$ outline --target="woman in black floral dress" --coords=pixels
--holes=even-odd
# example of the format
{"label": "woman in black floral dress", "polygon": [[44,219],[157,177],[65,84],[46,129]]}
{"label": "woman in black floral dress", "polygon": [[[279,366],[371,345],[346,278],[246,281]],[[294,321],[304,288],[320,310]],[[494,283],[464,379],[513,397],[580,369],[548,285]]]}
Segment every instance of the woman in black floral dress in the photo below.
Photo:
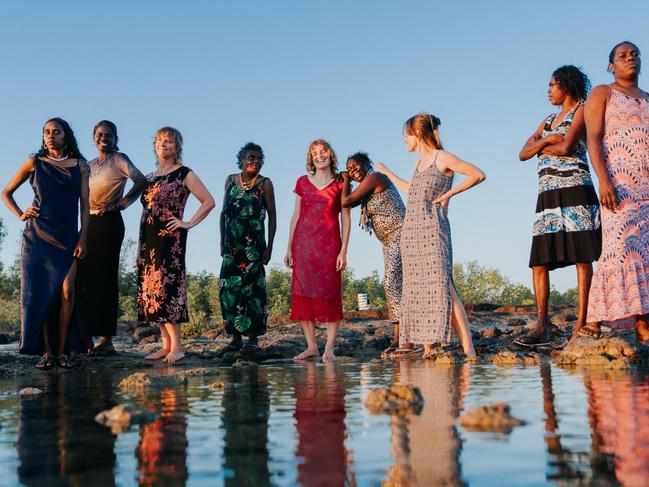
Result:
{"label": "woman in black floral dress", "polygon": [[[180,337],[180,324],[188,321],[187,299],[185,275],[185,255],[187,231],[202,221],[215,206],[214,200],[197,175],[190,169],[182,165],[182,136],[178,130],[166,126],[157,131],[153,145],[159,169],[147,176],[148,183],[141,198],[143,206],[137,259],[138,279],[137,303],[139,320],[158,324],[161,330],[162,348],[144,358],[151,360],[163,359],[169,363],[176,362],[184,357]],[[184,209],[190,193],[200,201],[201,205],[189,221],[182,221]]]}
{"label": "woman in black floral dress", "polygon": [[[264,162],[263,149],[258,145],[251,142],[243,146],[237,156],[240,173],[228,176],[225,183],[225,195],[220,224],[222,265],[220,275],[219,291],[222,316],[226,323],[226,331],[233,336],[232,341],[223,351],[239,350],[250,353],[258,350],[257,337],[265,333],[267,318],[267,302],[264,266],[270,261],[276,228],[276,218],[274,192],[271,180],[258,174]],[[264,222],[267,212],[269,217],[268,242],[266,244]],[[248,343],[242,346],[242,335],[248,336]]]}

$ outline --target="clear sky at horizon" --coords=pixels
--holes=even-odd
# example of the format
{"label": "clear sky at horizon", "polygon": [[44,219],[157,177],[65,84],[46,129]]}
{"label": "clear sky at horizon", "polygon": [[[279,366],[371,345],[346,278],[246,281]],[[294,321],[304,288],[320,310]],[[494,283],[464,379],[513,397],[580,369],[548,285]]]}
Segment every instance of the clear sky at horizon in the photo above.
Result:
{"label": "clear sky at horizon", "polygon": [[[612,81],[606,70],[608,52],[614,44],[627,38],[649,53],[649,2],[568,1],[564,6],[513,1],[391,2],[362,0],[353,2],[250,1],[246,2],[142,0],[138,1],[27,0],[4,3],[0,24],[0,107],[0,134],[3,150],[0,179],[4,186],[21,162],[39,147],[42,122],[55,115],[70,121],[85,157],[96,157],[90,134],[95,121],[108,118],[118,124],[121,148],[145,174],[154,170],[151,135],[162,125],[180,128],[185,140],[185,163],[199,175],[217,199],[217,209],[189,234],[187,262],[189,270],[219,272],[218,219],[225,177],[236,171],[235,154],[247,140],[263,146],[267,161],[262,173],[274,181],[278,208],[278,231],[272,262],[280,264],[285,253],[295,180],[305,171],[305,153],[310,141],[321,136],[331,142],[342,164],[355,150],[364,150],[404,177],[409,177],[416,159],[402,144],[403,121],[418,111],[430,111],[442,118],[441,137],[447,149],[484,169],[488,181],[452,200],[450,210],[455,262],[476,261],[499,270],[516,282],[532,284],[528,263],[536,191],[536,161],[518,162],[519,147],[553,108],[545,98],[550,73],[563,63],[582,66],[594,85]],[[354,210],[348,262],[358,277],[383,268],[379,242],[358,228],[358,210]],[[3,206],[0,215],[9,231],[0,256],[6,264],[14,260],[23,224]],[[141,206],[138,201],[124,213],[128,237],[136,240]],[[574,268],[551,273],[552,282],[561,290],[577,285]],[[15,195],[22,208],[31,203],[32,191],[27,184]],[[198,205],[193,200],[185,215],[191,215]]]}

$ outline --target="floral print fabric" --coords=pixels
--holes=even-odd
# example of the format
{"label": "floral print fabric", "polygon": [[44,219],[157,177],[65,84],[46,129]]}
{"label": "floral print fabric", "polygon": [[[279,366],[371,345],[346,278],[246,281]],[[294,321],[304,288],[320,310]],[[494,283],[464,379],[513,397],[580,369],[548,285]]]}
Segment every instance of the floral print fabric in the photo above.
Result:
{"label": "floral print fabric", "polygon": [[249,191],[236,184],[236,175],[230,175],[224,201],[223,212],[225,219],[224,252],[220,274],[219,293],[222,316],[227,323],[226,330],[231,334],[234,330],[245,335],[253,334],[257,336],[265,334],[268,314],[264,264],[262,260],[266,246],[264,222],[266,214],[263,185],[266,178],[261,178]]}
{"label": "floral print fabric", "polygon": [[166,175],[156,177],[153,172],[147,176],[148,183],[141,197],[143,211],[141,220],[137,260],[138,281],[137,304],[139,321],[176,324],[188,321],[187,299],[185,269],[185,260],[187,229],[171,231],[166,228],[167,221],[172,217],[182,219],[185,206],[190,192],[184,185],[184,179],[192,169],[182,166]]}

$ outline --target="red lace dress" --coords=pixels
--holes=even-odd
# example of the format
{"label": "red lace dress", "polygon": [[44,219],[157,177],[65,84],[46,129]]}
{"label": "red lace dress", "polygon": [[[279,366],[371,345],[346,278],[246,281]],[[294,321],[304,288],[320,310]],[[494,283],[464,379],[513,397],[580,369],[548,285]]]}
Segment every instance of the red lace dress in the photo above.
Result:
{"label": "red lace dress", "polygon": [[294,192],[301,197],[300,215],[294,233],[292,248],[293,261],[291,319],[303,321],[334,322],[342,319],[342,273],[336,271],[336,260],[341,248],[340,220],[342,183],[334,180],[321,191],[304,175],[297,180]]}

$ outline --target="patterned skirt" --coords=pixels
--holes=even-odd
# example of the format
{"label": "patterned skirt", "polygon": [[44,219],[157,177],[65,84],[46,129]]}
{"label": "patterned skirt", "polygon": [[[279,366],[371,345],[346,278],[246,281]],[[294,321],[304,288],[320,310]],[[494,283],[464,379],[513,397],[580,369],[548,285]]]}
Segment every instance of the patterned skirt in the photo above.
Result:
{"label": "patterned skirt", "polygon": [[599,205],[597,195],[591,183],[568,187],[551,188],[539,193],[537,201],[529,266],[546,266],[551,270],[581,263],[591,263],[599,258],[601,251],[601,234]]}

